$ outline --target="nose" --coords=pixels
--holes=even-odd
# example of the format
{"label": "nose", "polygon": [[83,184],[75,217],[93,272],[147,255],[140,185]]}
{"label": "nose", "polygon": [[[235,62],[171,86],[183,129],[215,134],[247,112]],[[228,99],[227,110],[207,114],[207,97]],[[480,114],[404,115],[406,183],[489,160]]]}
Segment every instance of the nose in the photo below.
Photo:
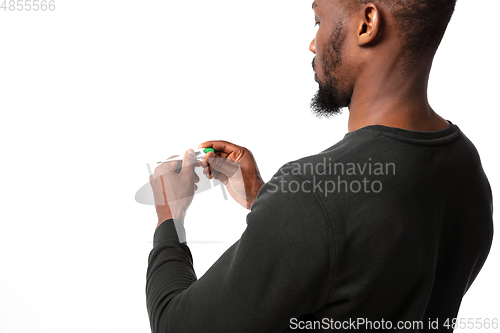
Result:
{"label": "nose", "polygon": [[311,43],[309,47],[309,50],[313,53],[315,54],[315,38],[314,38]]}

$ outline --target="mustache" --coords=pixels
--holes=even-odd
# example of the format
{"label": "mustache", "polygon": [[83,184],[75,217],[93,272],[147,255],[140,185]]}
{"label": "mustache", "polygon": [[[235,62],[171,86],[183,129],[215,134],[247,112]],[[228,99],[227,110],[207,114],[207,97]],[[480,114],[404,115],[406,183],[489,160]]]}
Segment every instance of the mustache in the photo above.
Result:
{"label": "mustache", "polygon": [[316,57],[314,57],[312,61],[312,66],[314,74],[314,79],[319,85],[320,83],[320,82],[315,69],[315,61]]}

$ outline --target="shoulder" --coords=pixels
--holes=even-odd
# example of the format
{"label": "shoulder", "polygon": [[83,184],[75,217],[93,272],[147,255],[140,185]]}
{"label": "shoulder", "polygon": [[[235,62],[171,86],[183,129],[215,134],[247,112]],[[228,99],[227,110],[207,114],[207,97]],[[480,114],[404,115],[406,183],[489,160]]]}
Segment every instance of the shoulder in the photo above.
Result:
{"label": "shoulder", "polygon": [[283,173],[277,174],[268,182],[263,185],[258,194],[257,199],[252,206],[251,210],[252,214],[261,214],[261,212],[265,212],[274,216],[281,216],[296,220],[305,219],[324,220],[328,220],[320,202],[311,190],[311,185],[309,181],[300,175],[293,174],[282,168]]}

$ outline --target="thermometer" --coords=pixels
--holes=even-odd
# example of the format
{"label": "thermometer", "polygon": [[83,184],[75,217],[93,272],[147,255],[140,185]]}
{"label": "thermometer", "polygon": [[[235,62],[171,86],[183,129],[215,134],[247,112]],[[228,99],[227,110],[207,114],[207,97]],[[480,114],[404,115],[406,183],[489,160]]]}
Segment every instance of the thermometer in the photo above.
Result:
{"label": "thermometer", "polygon": [[[195,159],[203,159],[207,153],[208,154],[210,152],[214,152],[216,151],[212,148],[202,148],[204,149],[195,150]],[[183,156],[179,156],[163,161],[157,162],[157,165],[159,165],[163,163],[175,161],[181,161],[183,160]]]}

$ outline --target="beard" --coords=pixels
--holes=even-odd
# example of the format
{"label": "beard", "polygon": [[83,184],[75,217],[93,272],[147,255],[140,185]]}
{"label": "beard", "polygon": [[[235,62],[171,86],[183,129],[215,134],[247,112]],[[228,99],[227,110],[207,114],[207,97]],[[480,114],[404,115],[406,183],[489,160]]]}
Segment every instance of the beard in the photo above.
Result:
{"label": "beard", "polygon": [[[326,48],[322,66],[323,74],[327,77],[324,82],[320,81],[317,75],[314,75],[320,87],[312,99],[310,104],[313,114],[319,118],[327,118],[341,113],[343,108],[349,106],[352,95],[346,87],[339,83],[339,79],[334,75],[335,71],[339,68],[342,63],[342,54],[341,50],[345,39],[345,31],[343,27],[343,20],[341,20],[333,32],[331,42]],[[315,57],[312,63],[313,69],[315,69]]]}

